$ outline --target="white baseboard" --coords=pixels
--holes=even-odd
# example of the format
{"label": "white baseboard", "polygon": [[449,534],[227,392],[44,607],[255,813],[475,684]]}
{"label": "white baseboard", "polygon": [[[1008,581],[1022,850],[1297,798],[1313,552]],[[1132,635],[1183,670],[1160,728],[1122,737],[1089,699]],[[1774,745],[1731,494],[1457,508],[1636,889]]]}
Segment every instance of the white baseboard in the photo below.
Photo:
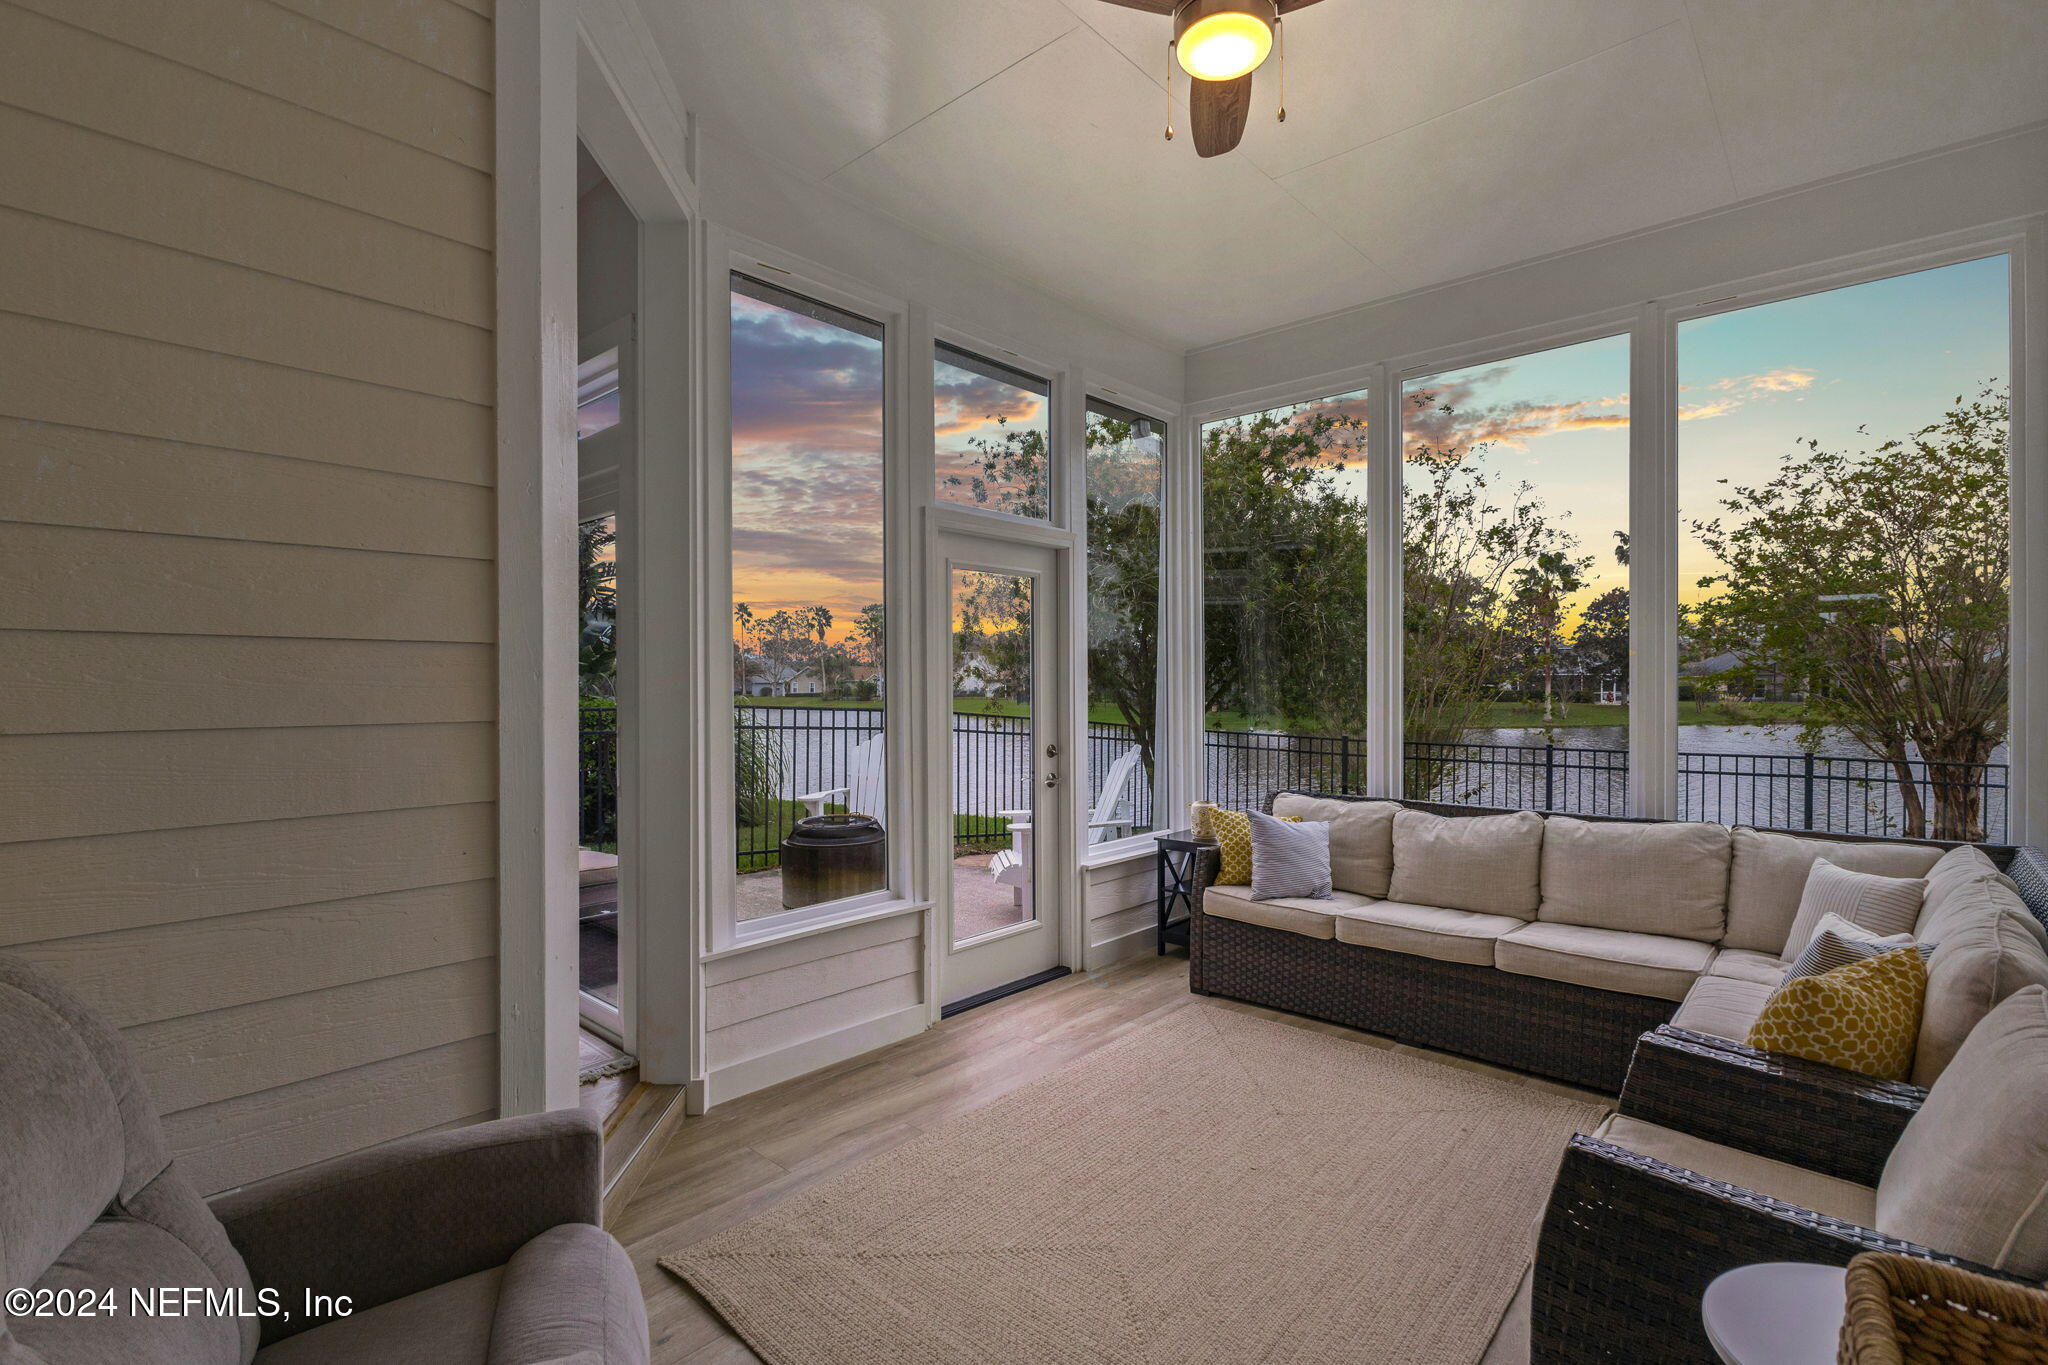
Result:
{"label": "white baseboard", "polygon": [[1099,970],[1136,956],[1155,954],[1157,950],[1157,924],[1146,924],[1115,937],[1091,944],[1088,951],[1089,970]]}
{"label": "white baseboard", "polygon": [[927,1004],[919,1003],[784,1048],[717,1068],[691,1088],[698,1105],[690,1112],[701,1113],[714,1106],[919,1034],[929,1026],[930,1014]]}

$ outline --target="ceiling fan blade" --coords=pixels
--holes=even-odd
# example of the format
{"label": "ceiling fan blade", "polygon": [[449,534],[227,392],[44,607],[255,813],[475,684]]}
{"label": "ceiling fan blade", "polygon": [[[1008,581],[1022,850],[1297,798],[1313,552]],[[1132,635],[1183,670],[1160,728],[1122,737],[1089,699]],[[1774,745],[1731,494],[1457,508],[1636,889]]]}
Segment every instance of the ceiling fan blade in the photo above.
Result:
{"label": "ceiling fan blade", "polygon": [[[1278,0],[1277,7],[1278,12],[1283,16],[1296,10],[1302,9],[1319,2],[1316,0]],[[1123,0],[1108,0],[1112,3],[1121,3]]]}
{"label": "ceiling fan blade", "polygon": [[1172,16],[1177,6],[1178,0],[1104,0],[1104,2],[1144,11],[1164,16]]}
{"label": "ceiling fan blade", "polygon": [[1253,76],[1249,73],[1231,80],[1215,82],[1191,78],[1190,120],[1195,147],[1200,157],[1213,157],[1227,152],[1237,146],[1243,135],[1250,111]]}

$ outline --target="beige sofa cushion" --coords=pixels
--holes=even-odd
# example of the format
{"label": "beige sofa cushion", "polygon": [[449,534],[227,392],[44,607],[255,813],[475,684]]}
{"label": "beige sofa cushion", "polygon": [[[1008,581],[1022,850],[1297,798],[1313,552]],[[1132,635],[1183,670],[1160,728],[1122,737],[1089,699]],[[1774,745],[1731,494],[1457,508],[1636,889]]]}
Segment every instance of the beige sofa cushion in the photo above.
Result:
{"label": "beige sofa cushion", "polygon": [[1784,978],[1788,966],[1774,953],[1765,953],[1752,950],[1722,948],[1715,956],[1707,968],[1708,974],[1776,987]]}
{"label": "beige sofa cushion", "polygon": [[1268,900],[1253,900],[1248,886],[1211,886],[1204,891],[1203,910],[1209,915],[1291,932],[1318,939],[1333,939],[1335,919],[1338,913],[1359,908],[1369,903],[1371,899],[1350,892],[1336,891],[1328,899],[1299,897]]}
{"label": "beige sofa cushion", "polygon": [[1393,860],[1393,831],[1395,814],[1402,809],[1397,803],[1384,801],[1354,801],[1281,793],[1274,799],[1272,813],[1278,817],[1329,823],[1332,878],[1336,888],[1372,897],[1387,896]]}
{"label": "beige sofa cushion", "polygon": [[1949,896],[1935,914],[1923,917],[1923,926],[1936,945],[1927,966],[1927,993],[1911,1078],[1916,1085],[1931,1086],[1979,1022],[2012,993],[2034,983],[2048,984],[2048,951],[2042,948],[2035,921],[2019,897],[1997,881],[1983,877]]}
{"label": "beige sofa cushion", "polygon": [[1987,900],[2013,912],[2027,931],[2048,950],[2048,932],[2026,906],[2012,880],[2000,872],[1980,850],[1966,846],[1947,852],[1926,877],[1928,888],[1914,932],[1922,941],[1939,942],[1936,931],[1980,915]]}
{"label": "beige sofa cushion", "polygon": [[1740,1043],[1749,1037],[1751,1027],[1777,988],[1773,985],[1709,973],[1696,980],[1670,1022],[1675,1027],[1707,1034]]}
{"label": "beige sofa cushion", "polygon": [[1611,1116],[1594,1135],[1610,1143],[1672,1165],[1866,1228],[1872,1227],[1878,1197],[1876,1190],[1618,1114]]}
{"label": "beige sofa cushion", "polygon": [[1903,1132],[1886,1163],[1877,1188],[1875,1224],[1878,1231],[2037,1280],[2048,1277],[2048,991],[2034,985],[2007,998],[1972,1032]]}
{"label": "beige sofa cushion", "polygon": [[1582,926],[1539,922],[1524,925],[1500,938],[1495,945],[1495,965],[1502,970],[1628,994],[1682,1001],[1714,955],[1712,946],[1692,940]]}
{"label": "beige sofa cushion", "polygon": [[1394,861],[1388,900],[1533,919],[1537,913],[1544,819],[1531,811],[1487,816],[1448,817],[1405,808],[1395,815],[1393,837]]}
{"label": "beige sofa cushion", "polygon": [[1546,823],[1542,844],[1540,920],[1715,942],[1724,935],[1731,832],[1725,826],[1700,822],[1604,823],[1553,815]]}
{"label": "beige sofa cushion", "polygon": [[1738,827],[1732,833],[1727,929],[1722,946],[1784,955],[1810,867],[1814,859],[1824,857],[1839,867],[1891,877],[1924,877],[1940,857],[1942,849],[1891,842],[1855,843],[1794,837]]}
{"label": "beige sofa cushion", "polygon": [[1338,915],[1335,935],[1339,942],[1456,962],[1493,966],[1495,940],[1526,923],[1520,918],[1388,901],[1382,901]]}

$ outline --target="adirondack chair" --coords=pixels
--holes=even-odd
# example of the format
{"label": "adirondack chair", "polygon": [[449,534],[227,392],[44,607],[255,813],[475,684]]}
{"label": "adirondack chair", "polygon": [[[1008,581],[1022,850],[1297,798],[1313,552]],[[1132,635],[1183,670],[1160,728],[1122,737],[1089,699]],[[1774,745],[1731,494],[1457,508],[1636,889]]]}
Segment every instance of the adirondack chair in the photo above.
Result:
{"label": "adirondack chair", "polygon": [[[1116,836],[1110,831],[1128,828],[1135,823],[1130,788],[1142,754],[1133,746],[1111,764],[1087,825],[1089,844],[1102,843]],[[1011,886],[1018,906],[1026,905],[1030,884],[1032,827],[1030,810],[1005,810],[997,813],[1010,822],[1011,847],[997,852],[989,864],[990,874],[998,884]]]}
{"label": "adirondack chair", "polygon": [[793,798],[803,804],[811,816],[824,815],[827,803],[843,804],[849,812],[870,816],[886,825],[886,790],[884,780],[884,740],[878,735],[854,746],[849,756],[847,785],[799,795]]}

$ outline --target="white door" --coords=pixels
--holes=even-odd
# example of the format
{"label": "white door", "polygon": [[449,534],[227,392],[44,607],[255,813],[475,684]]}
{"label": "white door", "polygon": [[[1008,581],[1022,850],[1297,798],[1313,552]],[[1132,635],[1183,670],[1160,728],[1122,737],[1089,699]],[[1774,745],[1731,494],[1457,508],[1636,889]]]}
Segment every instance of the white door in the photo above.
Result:
{"label": "white door", "polygon": [[1066,804],[1060,704],[1058,553],[1049,548],[949,530],[940,537],[949,633],[951,874],[944,889],[941,1000],[949,1006],[1050,971],[1060,964],[1064,883]]}

